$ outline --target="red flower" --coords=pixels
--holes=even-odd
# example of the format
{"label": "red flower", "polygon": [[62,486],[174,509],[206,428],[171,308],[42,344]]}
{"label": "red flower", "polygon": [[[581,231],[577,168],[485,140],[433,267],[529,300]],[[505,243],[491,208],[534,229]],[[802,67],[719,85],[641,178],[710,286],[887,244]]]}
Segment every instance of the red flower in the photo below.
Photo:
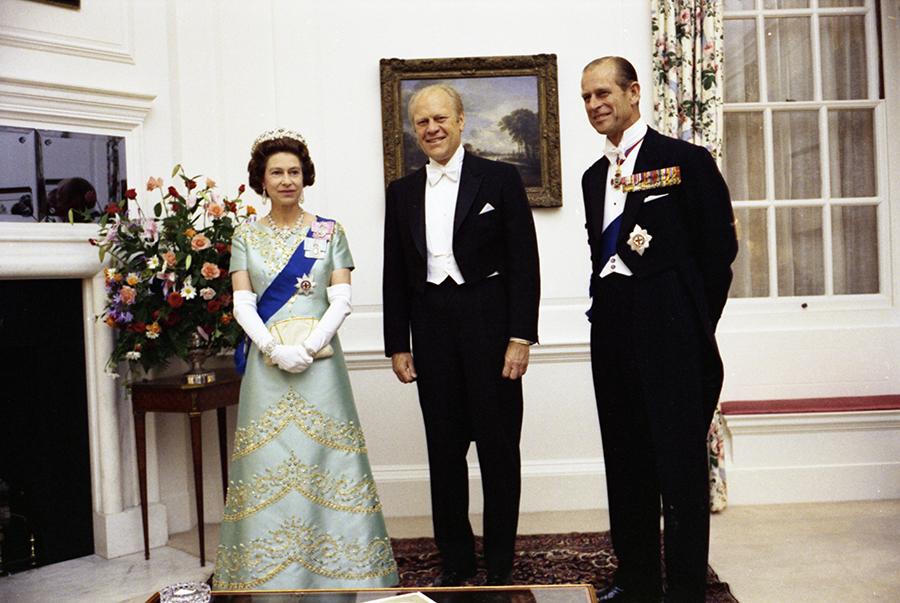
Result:
{"label": "red flower", "polygon": [[214,245],[215,249],[216,249],[217,253],[221,254],[225,253],[227,249],[227,245],[224,243],[219,242]]}
{"label": "red flower", "polygon": [[174,312],[169,314],[165,320],[165,324],[170,327],[178,323],[181,319],[180,315]]}
{"label": "red flower", "polygon": [[106,208],[106,213],[111,216],[113,216],[119,213],[120,209],[117,203],[109,203]]}
{"label": "red flower", "polygon": [[146,329],[146,323],[138,321],[133,323],[127,328],[131,331],[137,333],[143,333]]}
{"label": "red flower", "polygon": [[137,193],[135,189],[131,188],[126,190],[125,197],[131,200],[133,200],[137,198]]}
{"label": "red flower", "polygon": [[183,297],[177,292],[173,292],[168,295],[167,299],[167,303],[173,308],[177,308],[181,307],[184,301]]}
{"label": "red flower", "polygon": [[168,189],[168,194],[171,196],[176,197],[180,197],[180,195],[177,189],[173,186],[169,186]]}
{"label": "red flower", "polygon": [[238,193],[241,194],[246,190],[244,184],[241,184],[238,189]]}
{"label": "red flower", "polygon": [[197,187],[197,183],[193,180],[192,179],[188,179],[185,183],[186,187],[189,191],[192,190]]}
{"label": "red flower", "polygon": [[159,318],[160,312],[159,310],[154,310],[151,314],[152,319],[155,321]]}
{"label": "red flower", "polygon": [[209,313],[214,313],[220,310],[222,305],[221,301],[213,299],[207,303],[207,309]]}

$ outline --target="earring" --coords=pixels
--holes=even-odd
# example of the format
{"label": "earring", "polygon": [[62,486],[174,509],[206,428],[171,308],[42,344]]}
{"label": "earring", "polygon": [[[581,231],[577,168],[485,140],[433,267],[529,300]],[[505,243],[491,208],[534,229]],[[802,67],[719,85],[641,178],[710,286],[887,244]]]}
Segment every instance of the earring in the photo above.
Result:
{"label": "earring", "polygon": [[262,198],[262,202],[264,206],[268,204],[269,198],[267,192],[265,188],[263,188],[261,196]]}
{"label": "earring", "polygon": [[302,206],[304,202],[304,196],[302,190],[301,193],[298,199],[298,206]]}

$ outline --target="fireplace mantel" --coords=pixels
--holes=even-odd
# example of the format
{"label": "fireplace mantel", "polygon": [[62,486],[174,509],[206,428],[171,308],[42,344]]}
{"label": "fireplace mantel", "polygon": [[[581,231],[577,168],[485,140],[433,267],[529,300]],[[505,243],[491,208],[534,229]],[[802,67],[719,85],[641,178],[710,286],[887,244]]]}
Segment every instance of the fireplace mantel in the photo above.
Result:
{"label": "fireplace mantel", "polygon": [[[130,404],[120,382],[106,373],[106,364],[113,346],[112,330],[95,319],[104,308],[105,292],[97,250],[87,240],[97,235],[97,224],[0,223],[0,279],[33,279],[62,278],[79,279],[82,283],[83,313],[95,550],[97,554],[109,558],[140,551],[143,546]],[[123,136],[126,144],[126,172],[129,182],[142,182],[143,124],[152,107],[156,95],[0,77],[0,125],[75,131]],[[149,506],[151,546],[164,545],[168,537],[165,508],[157,503]],[[149,464],[150,500],[159,500],[155,462]],[[149,458],[155,459],[155,434],[151,423],[148,433]]]}

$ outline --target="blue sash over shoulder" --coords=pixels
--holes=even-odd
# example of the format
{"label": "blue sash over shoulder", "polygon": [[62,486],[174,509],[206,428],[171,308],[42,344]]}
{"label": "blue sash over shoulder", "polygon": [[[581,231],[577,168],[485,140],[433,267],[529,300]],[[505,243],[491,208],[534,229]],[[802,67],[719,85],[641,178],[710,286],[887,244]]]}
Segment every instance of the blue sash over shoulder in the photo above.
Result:
{"label": "blue sash over shoulder", "polygon": [[[264,324],[297,292],[297,279],[305,275],[310,274],[317,258],[305,257],[306,244],[314,230],[311,226],[308,236],[298,246],[285,266],[259,298],[257,304],[257,311]],[[245,373],[247,358],[251,342],[246,334],[236,348],[234,356],[236,370],[240,374]],[[315,222],[334,222],[316,216]]]}

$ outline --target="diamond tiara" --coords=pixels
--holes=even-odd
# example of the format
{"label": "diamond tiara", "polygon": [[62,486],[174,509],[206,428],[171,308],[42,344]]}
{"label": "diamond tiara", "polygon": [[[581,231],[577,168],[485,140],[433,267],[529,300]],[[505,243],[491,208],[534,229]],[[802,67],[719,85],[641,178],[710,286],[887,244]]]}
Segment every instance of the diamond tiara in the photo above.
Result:
{"label": "diamond tiara", "polygon": [[277,128],[264,132],[255,139],[251,147],[251,152],[255,151],[259,144],[268,141],[283,138],[288,138],[299,142],[305,145],[306,143],[302,135],[297,132],[296,131],[284,128]]}

